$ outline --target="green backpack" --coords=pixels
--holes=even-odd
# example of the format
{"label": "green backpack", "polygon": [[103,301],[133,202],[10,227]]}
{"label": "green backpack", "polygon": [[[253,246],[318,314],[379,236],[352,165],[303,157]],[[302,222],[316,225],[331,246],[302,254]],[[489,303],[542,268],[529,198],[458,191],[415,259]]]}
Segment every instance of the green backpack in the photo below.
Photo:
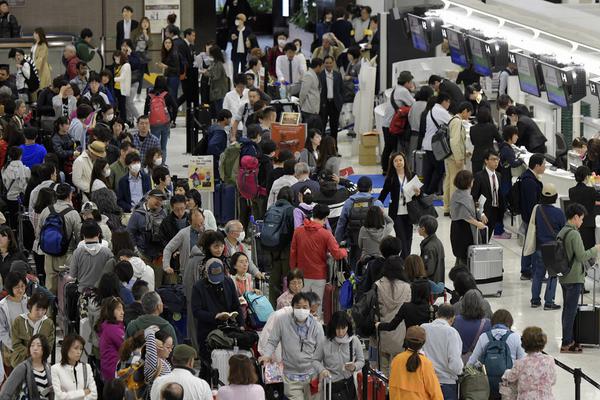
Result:
{"label": "green backpack", "polygon": [[241,145],[237,142],[227,147],[220,157],[219,164],[219,172],[221,179],[224,183],[229,184],[236,185],[237,181],[237,177],[239,168],[239,161]]}

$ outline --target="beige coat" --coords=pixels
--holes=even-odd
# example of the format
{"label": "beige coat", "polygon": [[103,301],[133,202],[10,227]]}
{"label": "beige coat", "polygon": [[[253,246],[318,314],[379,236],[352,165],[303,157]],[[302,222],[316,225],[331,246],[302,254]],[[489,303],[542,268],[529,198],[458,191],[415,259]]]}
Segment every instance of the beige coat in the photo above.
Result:
{"label": "beige coat", "polygon": [[453,154],[448,158],[455,161],[465,161],[466,157],[466,131],[462,123],[462,119],[457,116],[451,120],[448,125],[448,131],[452,153]]}
{"label": "beige coat", "polygon": [[35,66],[38,72],[40,81],[40,88],[44,88],[50,85],[52,80],[51,72],[51,68],[48,62],[48,46],[43,43],[38,44],[34,54],[30,57],[34,60]]}
{"label": "beige coat", "polygon": [[[400,280],[391,281],[384,277],[376,282],[381,322],[389,322],[394,318],[402,304],[411,300],[411,289],[409,284]],[[380,332],[380,351],[389,354],[393,356],[403,351],[404,340],[406,333],[406,329],[404,321],[394,330],[389,332]],[[377,343],[376,338],[372,338],[374,343]]]}

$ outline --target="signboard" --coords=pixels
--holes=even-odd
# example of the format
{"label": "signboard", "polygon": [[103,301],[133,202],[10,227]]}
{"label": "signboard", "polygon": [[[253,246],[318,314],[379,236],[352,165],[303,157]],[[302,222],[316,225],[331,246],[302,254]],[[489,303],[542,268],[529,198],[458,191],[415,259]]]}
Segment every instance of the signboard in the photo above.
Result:
{"label": "signboard", "polygon": [[281,117],[281,121],[280,121],[282,125],[298,125],[300,121],[300,117],[301,115],[300,113],[292,112],[283,112]]}
{"label": "signboard", "polygon": [[212,154],[207,156],[192,156],[188,165],[188,176],[190,189],[195,189],[199,191],[214,191],[214,169],[213,158]]}
{"label": "signboard", "polygon": [[181,15],[181,9],[180,0],[145,0],[144,5],[144,15],[150,20],[151,32],[157,34],[161,33],[163,28],[167,27],[167,16],[171,14],[177,14],[177,21],[180,21]]}
{"label": "signboard", "polygon": [[274,123],[271,127],[271,139],[277,144],[277,153],[282,150],[286,149],[291,151],[294,154],[299,153],[304,147],[307,127],[306,124],[292,125],[283,125]]}

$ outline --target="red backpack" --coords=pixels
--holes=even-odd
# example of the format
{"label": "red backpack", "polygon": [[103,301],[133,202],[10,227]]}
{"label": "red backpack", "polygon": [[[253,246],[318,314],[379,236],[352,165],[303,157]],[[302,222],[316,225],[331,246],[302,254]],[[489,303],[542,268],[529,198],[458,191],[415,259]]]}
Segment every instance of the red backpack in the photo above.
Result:
{"label": "red backpack", "polygon": [[390,134],[399,136],[404,134],[407,129],[409,128],[408,117],[411,107],[403,105],[399,106],[395,103],[394,96],[395,88],[391,94],[390,100],[395,112],[390,124],[389,129]]}
{"label": "red backpack", "polygon": [[252,156],[246,155],[241,158],[237,179],[237,185],[240,196],[245,199],[250,200],[254,199],[259,195],[266,195],[266,190],[258,185],[258,181],[259,163],[257,158]]}
{"label": "red backpack", "polygon": [[169,113],[166,104],[165,98],[169,93],[165,91],[158,95],[153,94],[149,94],[150,98],[150,104],[149,121],[151,126],[162,125],[168,124],[170,120]]}

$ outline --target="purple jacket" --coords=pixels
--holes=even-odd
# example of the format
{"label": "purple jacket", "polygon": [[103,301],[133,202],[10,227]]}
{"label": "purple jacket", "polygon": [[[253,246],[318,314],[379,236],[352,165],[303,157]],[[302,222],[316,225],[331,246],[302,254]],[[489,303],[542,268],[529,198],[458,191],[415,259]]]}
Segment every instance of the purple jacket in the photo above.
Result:
{"label": "purple jacket", "polygon": [[123,323],[113,324],[105,321],[100,325],[99,334],[99,340],[100,358],[101,372],[103,380],[107,382],[115,378],[115,374],[119,359],[119,349],[124,340],[125,334],[125,328]]}
{"label": "purple jacket", "polygon": [[[293,212],[294,220],[294,228],[298,228],[304,224],[304,219],[309,219],[308,215],[312,215],[312,211],[316,203],[308,204],[304,203],[300,203],[298,207],[295,208]],[[325,222],[325,228],[331,231],[331,227],[328,221]]]}

